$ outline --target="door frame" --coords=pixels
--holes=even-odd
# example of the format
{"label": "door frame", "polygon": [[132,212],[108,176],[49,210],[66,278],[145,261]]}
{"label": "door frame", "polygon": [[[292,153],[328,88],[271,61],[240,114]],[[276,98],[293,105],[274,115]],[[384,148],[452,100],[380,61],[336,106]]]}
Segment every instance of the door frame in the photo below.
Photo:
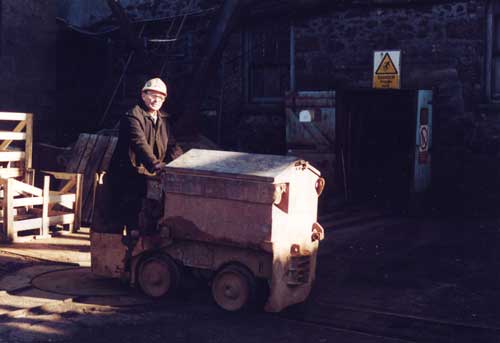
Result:
{"label": "door frame", "polygon": [[356,93],[365,94],[369,93],[373,94],[394,93],[407,93],[411,102],[410,106],[414,109],[410,113],[412,124],[411,129],[412,135],[411,140],[411,144],[408,148],[409,157],[407,162],[410,173],[408,183],[408,206],[412,207],[415,200],[413,199],[417,193],[414,192],[415,176],[415,157],[417,133],[417,114],[419,104],[418,99],[419,90],[415,89],[395,89],[387,90],[383,89],[361,88],[347,88],[345,89],[337,90],[336,140],[335,143],[336,163],[335,174],[337,182],[339,193],[344,195],[344,202],[351,202],[354,200],[352,196],[352,184],[353,160],[352,149],[353,145],[352,140],[352,132],[353,128],[352,117],[347,102],[351,100]]}

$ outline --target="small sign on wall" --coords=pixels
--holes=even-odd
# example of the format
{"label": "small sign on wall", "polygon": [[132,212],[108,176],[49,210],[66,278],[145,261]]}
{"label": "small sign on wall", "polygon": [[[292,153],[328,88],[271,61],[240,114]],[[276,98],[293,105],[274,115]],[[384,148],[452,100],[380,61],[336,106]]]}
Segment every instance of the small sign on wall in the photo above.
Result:
{"label": "small sign on wall", "polygon": [[299,113],[299,121],[302,122],[310,122],[314,120],[314,111],[312,110],[301,110]]}
{"label": "small sign on wall", "polygon": [[428,124],[429,122],[429,111],[427,107],[422,107],[420,112],[419,138],[420,146],[419,144],[418,158],[419,164],[424,164],[428,163],[428,156],[430,137],[430,128]]}
{"label": "small sign on wall", "polygon": [[400,59],[401,51],[397,50],[393,51],[375,51],[374,54],[373,86],[373,88],[382,89],[400,89]]}

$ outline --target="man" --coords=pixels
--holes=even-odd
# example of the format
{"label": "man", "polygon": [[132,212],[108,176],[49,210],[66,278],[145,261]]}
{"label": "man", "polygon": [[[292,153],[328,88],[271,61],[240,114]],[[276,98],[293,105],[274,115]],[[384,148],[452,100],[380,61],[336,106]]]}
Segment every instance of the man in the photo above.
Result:
{"label": "man", "polygon": [[176,144],[167,121],[167,115],[160,110],[168,95],[167,87],[161,79],[153,78],[145,83],[142,89],[139,103],[129,111],[125,115],[120,122],[119,136],[116,149],[111,162],[109,177],[111,184],[114,216],[116,221],[121,227],[126,226],[129,232],[133,230],[148,231],[155,229],[149,223],[145,223],[139,216],[140,212],[162,205],[151,203],[147,198],[147,183],[164,168],[165,164],[169,162],[182,154],[181,149]]}

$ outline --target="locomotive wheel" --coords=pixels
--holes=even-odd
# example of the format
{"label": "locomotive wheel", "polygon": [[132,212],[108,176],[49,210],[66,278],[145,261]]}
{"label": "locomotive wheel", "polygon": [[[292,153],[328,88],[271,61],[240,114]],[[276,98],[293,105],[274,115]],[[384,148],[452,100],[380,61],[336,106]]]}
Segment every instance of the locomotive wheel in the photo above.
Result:
{"label": "locomotive wheel", "polygon": [[215,301],[222,309],[229,311],[237,311],[247,307],[252,301],[255,295],[255,279],[252,274],[245,267],[238,265],[229,265],[220,270],[216,275],[212,283],[212,294]]}
{"label": "locomotive wheel", "polygon": [[140,287],[145,294],[151,297],[157,298],[166,296],[172,293],[177,288],[180,277],[180,271],[178,265],[169,256],[162,254],[156,254],[145,258],[145,259],[139,263],[137,280]]}

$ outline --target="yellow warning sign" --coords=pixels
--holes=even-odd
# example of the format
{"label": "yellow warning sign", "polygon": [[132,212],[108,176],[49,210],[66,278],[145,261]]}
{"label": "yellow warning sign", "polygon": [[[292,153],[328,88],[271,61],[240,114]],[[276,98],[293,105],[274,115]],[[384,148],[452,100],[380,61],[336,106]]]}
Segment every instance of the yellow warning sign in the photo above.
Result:
{"label": "yellow warning sign", "polygon": [[374,65],[373,86],[374,88],[391,89],[400,89],[400,51],[378,51],[374,53]]}
{"label": "yellow warning sign", "polygon": [[376,74],[377,75],[382,75],[386,74],[391,75],[397,75],[398,73],[396,68],[393,62],[388,53],[386,53],[377,69]]}

